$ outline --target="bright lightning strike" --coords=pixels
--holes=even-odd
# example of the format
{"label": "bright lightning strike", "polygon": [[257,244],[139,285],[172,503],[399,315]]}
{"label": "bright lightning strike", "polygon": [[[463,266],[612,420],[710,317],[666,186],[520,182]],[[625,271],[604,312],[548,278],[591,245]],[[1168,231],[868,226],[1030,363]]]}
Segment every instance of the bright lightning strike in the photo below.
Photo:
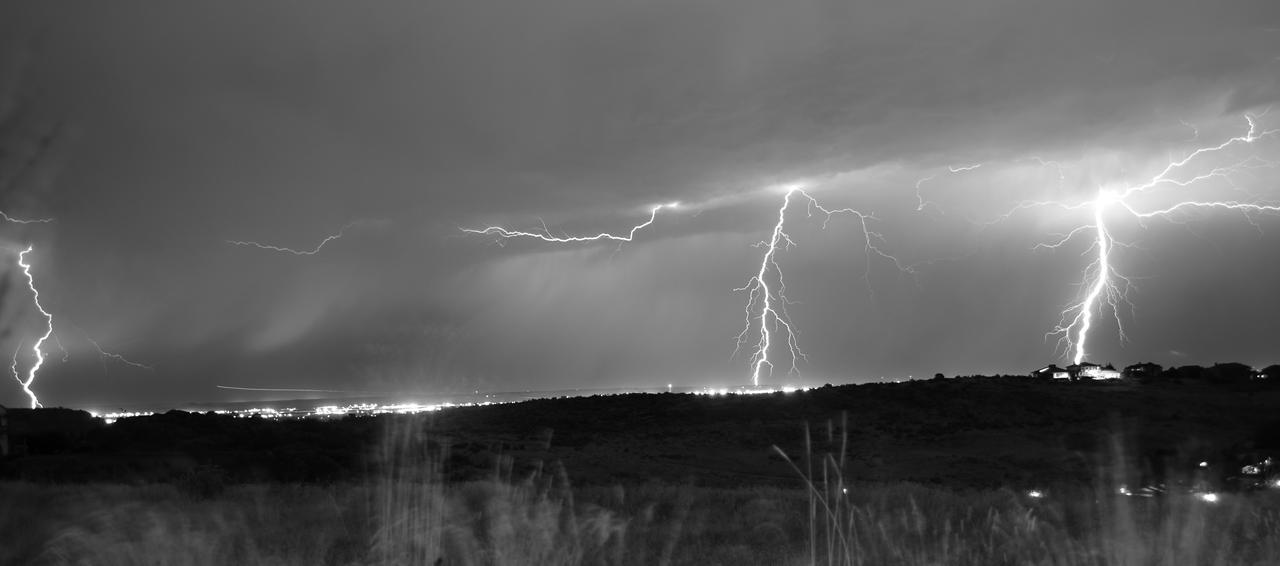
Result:
{"label": "bright lightning strike", "polygon": [[[1046,336],[1056,335],[1060,337],[1060,346],[1065,353],[1073,353],[1073,363],[1079,364],[1084,360],[1086,353],[1085,347],[1089,331],[1093,324],[1093,317],[1100,304],[1106,304],[1114,315],[1122,340],[1125,336],[1118,308],[1121,304],[1132,306],[1127,300],[1128,292],[1132,286],[1129,279],[1115,272],[1111,260],[1111,253],[1117,243],[1108,231],[1105,221],[1104,212],[1108,204],[1114,201],[1114,194],[1102,193],[1093,203],[1093,223],[1076,229],[1056,242],[1038,246],[1048,248],[1059,248],[1079,234],[1094,233],[1094,241],[1086,253],[1096,252],[1096,259],[1085,268],[1084,286],[1088,289],[1083,299],[1064,310],[1058,324]],[[1074,329],[1076,337],[1070,338]]]}
{"label": "bright lightning strike", "polygon": [[874,217],[851,208],[825,209],[816,199],[796,185],[788,189],[778,213],[777,221],[768,240],[759,242],[756,246],[765,250],[757,273],[743,286],[734,291],[747,291],[746,322],[742,332],[738,335],[734,356],[750,341],[753,328],[757,330],[749,360],[753,386],[759,386],[762,373],[772,374],[776,364],[769,357],[776,337],[784,344],[790,360],[788,374],[798,373],[798,363],[808,358],[798,345],[797,331],[787,311],[787,305],[791,303],[786,294],[786,285],[781,267],[776,260],[778,252],[796,245],[785,229],[787,214],[795,197],[803,198],[810,218],[816,213],[823,214],[823,229],[834,214],[848,214],[856,218],[863,232],[868,265],[863,277],[870,287],[869,272],[871,259],[876,256],[892,261],[900,271],[913,273],[911,267],[904,265],[895,257],[885,252],[880,246],[884,241],[883,236],[870,228],[869,223]]}
{"label": "bright lightning strike", "polygon": [[32,350],[36,360],[27,371],[24,379],[18,371],[17,351],[15,353],[11,369],[14,376],[30,399],[32,408],[38,408],[42,406],[31,387],[45,361],[45,355],[42,349],[44,343],[53,333],[53,319],[51,314],[44,309],[40,302],[40,297],[31,272],[31,265],[26,262],[26,255],[32,251],[32,246],[18,254],[18,263],[27,279],[28,286],[33,296],[33,303],[44,318],[46,323],[46,331],[33,343]]}
{"label": "bright lightning strike", "polygon": [[604,232],[594,235],[583,236],[555,235],[544,224],[542,232],[532,232],[512,230],[498,226],[491,226],[481,229],[460,228],[462,232],[485,235],[492,235],[502,239],[521,238],[530,238],[537,239],[550,243],[572,243],[602,241],[616,241],[622,243],[632,242],[638,232],[652,225],[656,220],[659,211],[666,209],[673,209],[679,207],[678,201],[655,206],[651,208],[648,220],[632,227],[625,235],[612,234]]}
{"label": "bright lightning strike", "polygon": [[1196,160],[1241,145],[1247,145],[1280,134],[1280,129],[1260,129],[1257,116],[1245,115],[1248,131],[1217,144],[1196,148],[1180,159],[1172,159],[1156,174],[1144,182],[1119,189],[1100,189],[1095,198],[1079,203],[1066,203],[1054,201],[1029,201],[1021,203],[992,222],[1004,220],[1021,210],[1044,207],[1051,207],[1067,210],[1091,210],[1093,222],[1077,227],[1054,242],[1041,244],[1036,248],[1060,248],[1078,236],[1092,234],[1092,242],[1085,254],[1096,254],[1084,271],[1082,298],[1064,308],[1058,323],[1046,336],[1059,336],[1059,350],[1078,364],[1085,360],[1090,331],[1095,327],[1095,314],[1109,309],[1116,321],[1121,340],[1126,339],[1119,306],[1133,308],[1127,297],[1133,284],[1115,270],[1112,253],[1117,246],[1125,246],[1113,237],[1106,223],[1106,213],[1113,210],[1130,213],[1142,227],[1151,218],[1172,219],[1174,214],[1197,209],[1218,209],[1239,212],[1255,225],[1254,214],[1280,213],[1280,205],[1254,200],[1184,200],[1148,210],[1132,202],[1133,198],[1163,189],[1185,189],[1212,180],[1224,181],[1234,187],[1231,176],[1252,169],[1276,167],[1279,163],[1252,156],[1226,165],[1195,171]]}

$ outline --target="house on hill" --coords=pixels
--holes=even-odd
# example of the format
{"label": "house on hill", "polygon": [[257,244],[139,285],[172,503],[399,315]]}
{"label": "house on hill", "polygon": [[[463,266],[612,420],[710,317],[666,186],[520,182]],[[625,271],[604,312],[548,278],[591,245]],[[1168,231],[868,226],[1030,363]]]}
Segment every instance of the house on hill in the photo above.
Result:
{"label": "house on hill", "polygon": [[1122,374],[1111,365],[1102,366],[1089,362],[1081,362],[1083,363],[1070,365],[1066,369],[1072,380],[1104,380],[1119,379]]}
{"label": "house on hill", "polygon": [[1161,365],[1150,362],[1144,362],[1130,365],[1125,367],[1122,372],[1122,376],[1127,379],[1148,379],[1157,377],[1162,373],[1163,369]]}
{"label": "house on hill", "polygon": [[1030,377],[1034,378],[1051,379],[1070,379],[1070,374],[1065,370],[1053,364],[1051,364],[1030,372]]}

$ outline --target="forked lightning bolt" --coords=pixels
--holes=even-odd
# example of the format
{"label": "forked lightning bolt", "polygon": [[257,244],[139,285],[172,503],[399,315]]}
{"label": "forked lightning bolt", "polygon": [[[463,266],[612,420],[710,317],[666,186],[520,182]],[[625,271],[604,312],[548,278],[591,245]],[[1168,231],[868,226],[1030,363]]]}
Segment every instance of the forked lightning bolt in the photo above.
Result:
{"label": "forked lightning bolt", "polygon": [[1171,160],[1155,175],[1143,182],[1119,188],[1100,188],[1094,198],[1083,202],[1029,201],[1021,203],[992,222],[1004,220],[1021,210],[1049,207],[1065,210],[1091,210],[1092,222],[1076,228],[1055,241],[1035,246],[1039,248],[1059,248],[1080,236],[1090,235],[1092,241],[1086,253],[1096,254],[1084,271],[1081,298],[1064,309],[1058,323],[1045,336],[1058,336],[1060,350],[1077,364],[1085,360],[1090,330],[1095,327],[1095,316],[1108,308],[1114,317],[1122,340],[1126,339],[1119,308],[1123,305],[1133,310],[1127,298],[1132,282],[1115,270],[1112,253],[1117,246],[1125,246],[1113,237],[1107,225],[1108,212],[1127,213],[1145,228],[1147,219],[1172,218],[1174,214],[1199,209],[1219,209],[1240,212],[1253,224],[1255,214],[1280,213],[1280,205],[1253,199],[1211,200],[1181,200],[1159,208],[1144,209],[1131,201],[1134,197],[1167,189],[1188,188],[1210,180],[1230,181],[1233,175],[1252,169],[1273,168],[1280,163],[1252,156],[1227,165],[1195,170],[1196,160],[1235,146],[1246,145],[1280,134],[1280,129],[1260,129],[1257,116],[1246,115],[1247,132],[1213,145],[1196,148],[1180,159]]}
{"label": "forked lightning bolt", "polygon": [[26,372],[26,378],[22,377],[18,369],[17,353],[15,352],[14,359],[11,368],[13,375],[30,399],[32,408],[38,408],[42,406],[36,394],[32,391],[31,387],[45,361],[45,354],[42,349],[43,344],[48,340],[53,333],[53,319],[51,314],[44,309],[40,302],[40,296],[31,271],[31,265],[26,262],[26,255],[32,251],[33,247],[29,247],[18,254],[18,264],[22,269],[33,297],[33,303],[45,320],[45,332],[33,343],[32,350],[35,360]]}
{"label": "forked lightning bolt", "polygon": [[621,243],[632,242],[638,232],[652,225],[656,220],[658,213],[665,208],[678,208],[678,202],[655,205],[651,208],[648,220],[632,227],[625,235],[620,235],[603,232],[595,235],[577,236],[558,236],[553,234],[544,225],[543,232],[532,232],[512,230],[499,226],[489,226],[481,229],[461,228],[462,232],[485,235],[492,235],[502,239],[521,238],[529,238],[536,239],[551,243],[571,243],[605,241],[616,241]]}
{"label": "forked lightning bolt", "polygon": [[[1067,307],[1062,313],[1059,321],[1046,336],[1059,336],[1059,347],[1065,355],[1071,355],[1074,363],[1079,364],[1084,360],[1086,353],[1085,346],[1095,313],[1100,304],[1106,304],[1114,315],[1121,338],[1125,340],[1124,327],[1119,312],[1120,305],[1127,305],[1132,311],[1132,304],[1128,302],[1128,293],[1132,285],[1130,280],[1116,272],[1112,265],[1112,252],[1117,243],[1108,230],[1105,221],[1104,213],[1108,205],[1115,201],[1115,196],[1105,192],[1092,202],[1093,212],[1093,223],[1077,228],[1056,242],[1037,245],[1044,248],[1059,248],[1080,234],[1093,234],[1094,241],[1085,253],[1096,252],[1096,258],[1086,267],[1082,285],[1086,290],[1082,300]],[[1077,333],[1075,339],[1070,338],[1073,330]]]}
{"label": "forked lightning bolt", "polygon": [[[867,257],[867,274],[863,275],[870,288],[869,272],[872,258],[877,256],[892,261],[900,271],[914,273],[911,268],[883,250],[884,236],[870,228],[871,215],[850,208],[828,209],[797,185],[787,190],[770,238],[755,245],[765,250],[758,272],[742,287],[734,290],[748,292],[746,325],[738,337],[734,356],[748,343],[753,328],[759,331],[749,362],[752,372],[752,385],[759,386],[761,375],[774,369],[774,364],[770,357],[776,333],[780,335],[790,358],[790,373],[798,372],[798,361],[806,357],[799,347],[796,330],[787,311],[788,301],[784,277],[776,257],[780,250],[795,244],[785,230],[786,216],[796,198],[804,199],[808,216],[823,214],[823,228],[834,214],[849,214],[856,218],[865,238],[864,246]],[[678,207],[679,202],[652,206],[648,219],[624,233],[616,234],[604,232],[586,236],[556,235],[544,226],[541,232],[518,231],[499,226],[476,229],[461,228],[467,233],[496,236],[501,239],[526,238],[558,244],[605,241],[632,242],[638,232],[652,225],[661,209]],[[977,166],[957,170],[969,170]]]}
{"label": "forked lightning bolt", "polygon": [[872,258],[876,256],[892,261],[901,272],[914,273],[910,266],[905,265],[880,247],[884,240],[883,236],[870,228],[869,223],[874,218],[870,215],[851,208],[825,209],[815,198],[799,187],[792,187],[787,190],[769,239],[755,245],[765,250],[757,273],[743,286],[734,291],[747,291],[746,324],[737,339],[734,356],[750,341],[753,328],[757,330],[749,360],[752,384],[758,388],[762,374],[771,374],[776,366],[770,357],[775,338],[784,343],[789,360],[788,374],[798,373],[798,362],[808,357],[799,347],[796,329],[787,310],[786,282],[777,259],[779,251],[796,245],[784,228],[788,211],[794,199],[803,198],[809,216],[819,213],[823,215],[823,229],[834,214],[848,214],[856,218],[863,232],[867,262],[864,278],[870,290],[869,272]]}

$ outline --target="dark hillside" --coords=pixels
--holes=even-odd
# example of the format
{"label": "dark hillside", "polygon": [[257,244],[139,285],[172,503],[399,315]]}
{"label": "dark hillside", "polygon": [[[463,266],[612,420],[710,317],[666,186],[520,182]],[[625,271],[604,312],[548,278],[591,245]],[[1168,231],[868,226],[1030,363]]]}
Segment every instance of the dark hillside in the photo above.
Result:
{"label": "dark hillside", "polygon": [[[221,481],[329,482],[356,479],[369,472],[369,458],[388,427],[425,426],[427,436],[448,447],[447,476],[460,480],[486,477],[498,469],[518,475],[539,466],[561,463],[575,484],[695,481],[702,485],[786,484],[796,480],[788,464],[770,448],[776,444],[798,461],[803,460],[805,425],[809,425],[814,453],[835,452],[846,438],[850,469],[859,480],[920,482],[967,487],[1087,481],[1112,454],[1113,439],[1121,442],[1131,462],[1149,468],[1209,460],[1226,469],[1236,455],[1253,450],[1276,450],[1275,415],[1280,415],[1280,392],[1256,382],[1240,384],[1178,383],[1071,383],[977,377],[889,384],[848,385],[787,394],[736,396],[701,396],[685,394],[638,394],[537,400],[505,405],[455,408],[423,417],[377,417],[287,421],[176,412],[86,427],[84,418],[63,418],[77,424],[60,435],[43,429],[26,454],[3,463],[6,476],[35,480],[157,481],[211,474]],[[14,410],[11,417],[17,431],[32,414]]]}

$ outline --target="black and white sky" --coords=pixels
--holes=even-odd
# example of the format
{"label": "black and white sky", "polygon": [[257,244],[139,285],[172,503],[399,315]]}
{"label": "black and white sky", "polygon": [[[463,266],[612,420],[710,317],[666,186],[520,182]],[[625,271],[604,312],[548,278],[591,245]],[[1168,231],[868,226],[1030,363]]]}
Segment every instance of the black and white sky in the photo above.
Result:
{"label": "black and white sky", "polygon": [[[786,227],[796,245],[779,254],[804,360],[800,379],[779,374],[765,381],[847,382],[945,373],[1022,372],[1060,358],[1045,334],[1080,293],[1090,241],[1085,237],[1051,251],[1034,247],[1092,220],[1092,209],[1033,208],[985,225],[1026,200],[1088,201],[1102,188],[1141,185],[1173,160],[1248,132],[1280,128],[1280,46],[1280,4],[1272,0],[614,1],[470,2],[290,0],[54,2],[19,0],[0,7],[0,92],[22,109],[6,123],[6,157],[28,153],[44,132],[59,132],[39,169],[4,187],[0,209],[13,217],[54,219],[51,223],[0,225],[6,248],[31,251],[32,272],[67,357],[55,345],[33,388],[47,405],[201,401],[247,397],[214,386],[427,392],[745,383],[751,375],[746,356],[731,358],[748,296],[732,292],[756,273],[786,188],[799,184],[826,206],[871,212],[885,250],[918,269],[910,276],[882,258],[866,259],[862,229],[847,216],[823,223],[794,209]],[[1185,364],[1235,360],[1259,366],[1280,361],[1280,216],[1200,208],[1140,223],[1122,211],[1108,211],[1108,224],[1119,241],[1111,261],[1134,282],[1122,342],[1109,312],[1095,319],[1087,355],[1096,362]],[[1280,201],[1280,136],[1269,136],[1197,159],[1179,178],[1245,164],[1189,187],[1167,186],[1151,207],[1193,198],[1256,202]],[[13,251],[5,252],[0,345],[25,368],[43,325]],[[627,244],[553,244],[462,233],[459,228],[493,225],[568,233],[625,232],[668,201],[680,201]],[[301,256],[226,243],[241,239],[307,250],[356,220],[317,254]],[[100,357],[90,341],[155,368],[147,371]],[[26,396],[14,382],[0,389],[0,404],[24,405]]]}

